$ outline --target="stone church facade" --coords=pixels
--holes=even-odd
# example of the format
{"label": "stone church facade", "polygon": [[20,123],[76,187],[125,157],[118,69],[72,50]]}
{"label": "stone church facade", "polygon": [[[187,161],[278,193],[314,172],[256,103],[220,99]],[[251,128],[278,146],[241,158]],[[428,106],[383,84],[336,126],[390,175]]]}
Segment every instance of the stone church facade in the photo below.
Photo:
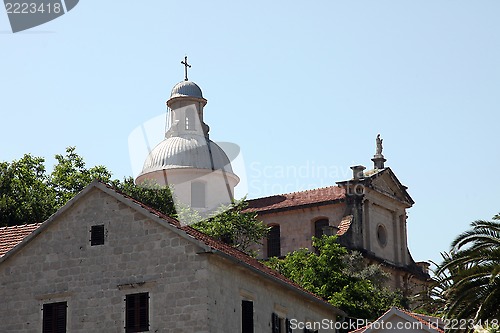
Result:
{"label": "stone church facade", "polygon": [[259,257],[263,259],[273,256],[283,256],[290,252],[302,248],[312,249],[312,236],[320,237],[324,234],[337,235],[341,244],[352,250],[360,251],[369,263],[379,263],[390,275],[389,287],[401,290],[409,296],[421,291],[430,279],[427,262],[416,263],[411,256],[407,243],[407,211],[414,203],[407,191],[390,168],[385,166],[381,148],[373,158],[374,168],[365,172],[365,166],[352,166],[353,177],[346,181],[340,181],[334,186],[249,200],[247,211],[258,212],[258,217],[271,228],[270,235],[259,250]]}
{"label": "stone church facade", "polygon": [[99,182],[93,182],[43,224],[0,228],[0,296],[0,321],[3,332],[147,332],[291,332],[290,319],[301,322],[329,320],[333,323],[345,313],[294,284],[282,276],[241,252],[155,211]]}

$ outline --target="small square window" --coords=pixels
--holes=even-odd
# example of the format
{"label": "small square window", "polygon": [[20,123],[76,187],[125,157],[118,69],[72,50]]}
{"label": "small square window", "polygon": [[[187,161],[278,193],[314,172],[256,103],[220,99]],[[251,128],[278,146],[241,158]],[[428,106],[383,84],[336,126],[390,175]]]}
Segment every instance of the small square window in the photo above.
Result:
{"label": "small square window", "polygon": [[105,232],[104,225],[96,225],[91,227],[91,238],[90,243],[91,241],[91,246],[102,245],[104,244]]}

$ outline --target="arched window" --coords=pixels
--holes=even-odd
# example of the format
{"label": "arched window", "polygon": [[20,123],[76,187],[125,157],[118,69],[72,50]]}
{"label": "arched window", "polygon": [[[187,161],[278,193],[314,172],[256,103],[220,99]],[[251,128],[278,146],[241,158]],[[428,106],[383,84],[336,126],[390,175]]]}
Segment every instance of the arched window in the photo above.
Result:
{"label": "arched window", "polygon": [[192,108],[190,108],[186,110],[185,115],[185,130],[195,130],[195,110]]}
{"label": "arched window", "polygon": [[268,234],[267,241],[267,256],[270,257],[277,257],[281,256],[281,252],[280,231],[280,226],[278,225],[273,225],[270,230]]}
{"label": "arched window", "polygon": [[318,238],[321,238],[324,233],[324,227],[328,226],[329,224],[329,223],[328,219],[324,218],[320,219],[319,219],[314,222],[314,236]]}
{"label": "arched window", "polygon": [[196,182],[192,182],[191,185],[191,207],[198,208],[205,208],[206,206],[206,198],[205,200],[206,194],[206,186],[204,182],[198,182],[200,181]]}

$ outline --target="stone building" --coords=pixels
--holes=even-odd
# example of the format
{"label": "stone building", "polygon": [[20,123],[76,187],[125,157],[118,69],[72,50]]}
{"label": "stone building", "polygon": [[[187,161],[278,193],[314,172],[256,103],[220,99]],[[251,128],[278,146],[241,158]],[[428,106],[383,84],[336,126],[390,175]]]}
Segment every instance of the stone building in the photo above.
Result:
{"label": "stone building", "polygon": [[[301,322],[329,320],[332,324],[344,313],[243,253],[174,220],[98,182],[93,182],[46,221],[40,224],[0,228],[0,314],[1,332],[86,332],[245,332],[290,332],[290,319]],[[326,329],[319,332],[331,332],[335,330]]]}
{"label": "stone building", "polygon": [[[257,212],[260,219],[272,227],[267,241],[260,250],[260,258],[283,255],[300,248],[312,248],[312,236],[321,236],[324,232],[339,235],[340,242],[350,249],[360,251],[369,262],[381,263],[391,276],[390,287],[404,291],[409,295],[421,290],[429,279],[427,262],[415,263],[407,246],[406,210],[415,203],[392,170],[384,165],[386,161],[382,153],[382,140],[378,134],[376,141],[376,150],[373,160],[373,169],[366,171],[364,166],[354,166],[352,179],[338,182],[335,186],[249,200],[248,211]],[[173,185],[175,194],[184,203],[201,212],[210,212],[218,205],[230,202],[239,179],[233,172],[229,160],[223,150],[208,138],[208,126],[203,121],[204,107],[207,103],[199,86],[187,79],[187,59],[184,60],[186,71],[185,80],[175,85],[167,102],[170,112],[165,139],[152,150],[145,161],[143,171],[136,179],[136,183],[151,182]]]}
{"label": "stone building", "polygon": [[260,258],[284,255],[300,248],[308,248],[312,250],[312,236],[319,237],[325,233],[338,235],[341,244],[352,250],[360,251],[369,263],[381,263],[383,268],[391,274],[390,286],[394,289],[400,289],[410,295],[421,290],[429,279],[427,262],[416,263],[411,256],[407,243],[407,215],[405,211],[415,203],[407,192],[407,187],[402,185],[392,170],[384,165],[385,159],[382,153],[381,140],[378,135],[376,154],[372,160],[374,164],[373,169],[366,171],[364,166],[352,166],[353,177],[346,181],[340,181],[334,186],[249,200],[248,211],[257,212],[260,219],[272,227],[269,236],[260,251]]}

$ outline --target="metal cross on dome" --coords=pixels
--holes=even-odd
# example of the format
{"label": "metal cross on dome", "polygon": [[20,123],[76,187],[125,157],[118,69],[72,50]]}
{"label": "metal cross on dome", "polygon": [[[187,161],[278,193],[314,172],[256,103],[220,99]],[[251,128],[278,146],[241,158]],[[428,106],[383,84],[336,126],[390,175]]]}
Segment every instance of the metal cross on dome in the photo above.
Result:
{"label": "metal cross on dome", "polygon": [[183,80],[188,81],[188,67],[191,68],[191,66],[192,65],[188,64],[187,56],[185,56],[184,59],[184,61],[181,61],[181,65],[182,63],[185,67],[185,79]]}

